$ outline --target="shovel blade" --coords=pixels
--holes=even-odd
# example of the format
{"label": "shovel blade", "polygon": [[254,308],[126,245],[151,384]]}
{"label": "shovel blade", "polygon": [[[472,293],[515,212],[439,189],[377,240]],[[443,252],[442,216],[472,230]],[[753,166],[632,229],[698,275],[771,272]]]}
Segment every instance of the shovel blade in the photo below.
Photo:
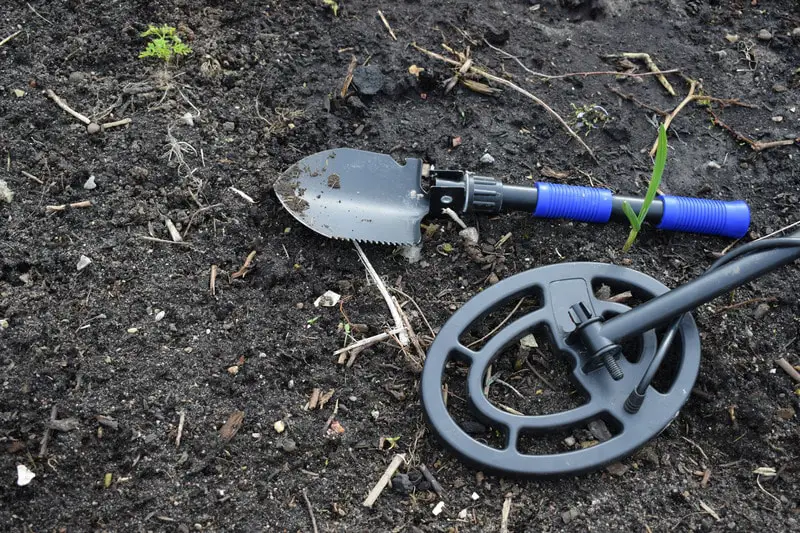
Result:
{"label": "shovel blade", "polygon": [[421,240],[420,223],[429,210],[429,203],[421,187],[421,160],[408,158],[403,166],[388,155],[345,148],[339,148],[313,154],[294,164],[282,174],[274,184],[274,189],[283,206],[302,224],[327,237],[365,242],[392,244],[416,244]]}

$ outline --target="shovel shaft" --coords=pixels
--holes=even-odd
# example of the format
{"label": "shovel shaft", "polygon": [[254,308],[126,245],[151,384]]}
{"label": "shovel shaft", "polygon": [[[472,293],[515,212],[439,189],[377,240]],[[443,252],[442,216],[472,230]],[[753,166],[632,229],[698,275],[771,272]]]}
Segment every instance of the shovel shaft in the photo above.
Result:
{"label": "shovel shaft", "polygon": [[[586,222],[603,223],[613,220],[623,222],[628,221],[623,208],[624,203],[628,203],[635,213],[639,212],[645,200],[641,198],[614,194],[607,189],[538,182],[534,187],[507,186],[492,178],[476,176],[465,173],[464,211],[469,212],[527,211],[540,218],[563,218]],[[726,201],[665,195],[655,197],[643,219],[661,229],[715,235],[739,239],[748,231],[750,219],[749,207],[742,201]]]}

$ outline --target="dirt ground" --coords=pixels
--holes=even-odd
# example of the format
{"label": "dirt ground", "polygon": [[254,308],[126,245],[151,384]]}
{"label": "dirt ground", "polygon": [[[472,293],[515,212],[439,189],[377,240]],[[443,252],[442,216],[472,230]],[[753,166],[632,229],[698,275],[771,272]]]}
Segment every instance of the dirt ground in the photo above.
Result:
{"label": "dirt ground", "polygon": [[[704,355],[694,393],[672,426],[616,470],[557,480],[507,480],[466,468],[425,430],[417,380],[395,343],[381,344],[360,354],[349,369],[331,354],[346,340],[341,323],[366,324],[356,338],[380,332],[392,319],[349,242],[327,240],[300,225],[281,207],[270,185],[292,162],[320,150],[344,146],[425,159],[436,166],[476,170],[518,185],[538,180],[609,186],[618,193],[643,195],[653,163],[645,151],[656,137],[657,109],[672,110],[688,92],[688,83],[673,73],[674,98],[653,77],[598,76],[541,80],[486,45],[484,37],[535,71],[551,74],[619,69],[607,54],[648,51],[661,69],[680,69],[713,97],[739,99],[755,107],[710,105],[725,125],[757,142],[800,137],[800,8],[795,0],[572,0],[339,2],[337,14],[320,0],[123,2],[6,0],[0,18],[0,39],[21,30],[0,48],[0,177],[14,194],[10,203],[0,199],[0,528],[6,531],[312,531],[310,504],[319,531],[500,531],[503,502],[510,501],[508,531],[797,531],[800,507],[798,385],[773,362],[781,356],[798,365],[798,268],[786,267],[697,310]],[[718,124],[698,102],[688,104],[672,124],[664,192],[749,202],[753,213],[749,241],[797,221],[800,162],[796,144],[756,151]],[[538,266],[567,261],[598,261],[630,265],[673,287],[701,273],[730,240],[645,229],[630,254],[620,252],[627,228],[532,219],[523,213],[465,219],[480,228],[481,244],[504,259],[491,265],[499,279]],[[453,224],[442,222],[441,230],[425,240],[422,262],[410,264],[389,246],[364,245],[377,271],[419,305],[406,305],[413,325],[426,344],[434,330],[489,282],[490,272],[468,254]],[[459,85],[446,94],[443,87],[453,68],[413,49],[410,42],[445,55],[442,42],[538,95],[576,127],[574,107],[601,106],[610,116],[582,138],[598,154],[596,162],[542,109],[510,89],[489,97]],[[397,452],[408,453],[411,482],[424,462],[444,487],[441,499],[422,482],[408,495],[398,481],[369,510],[360,504]],[[147,23],[174,25],[195,52],[168,68],[138,57]],[[347,100],[339,96],[352,56],[379,69],[384,78],[377,95],[352,86]],[[128,118],[132,123],[92,134],[44,94],[47,88],[99,123]],[[521,393],[555,404],[566,395],[522,371],[515,382]],[[328,289],[344,295],[342,307],[314,308],[313,301]],[[321,409],[304,410],[314,387],[334,394]],[[539,367],[554,385],[564,381],[554,360]],[[27,486],[17,486],[17,464],[37,475]],[[338,401],[338,437],[324,431]],[[244,413],[238,433],[222,425],[239,410]],[[183,244],[170,243],[167,218],[184,237]],[[496,400],[511,405],[513,393],[495,386]],[[233,277],[253,250],[256,254],[246,275]],[[375,11],[381,8],[398,39],[393,40]],[[218,266],[215,295],[208,289],[212,264]],[[380,438],[399,438],[394,449],[379,449]],[[776,476],[754,474],[759,467],[775,468]],[[92,206],[47,209],[86,200]],[[411,64],[426,69],[418,78],[408,73]],[[496,160],[489,166],[478,161],[487,152]],[[431,512],[440,499],[446,503],[440,515]],[[47,429],[55,407],[57,428]],[[82,255],[92,262],[78,270]]]}

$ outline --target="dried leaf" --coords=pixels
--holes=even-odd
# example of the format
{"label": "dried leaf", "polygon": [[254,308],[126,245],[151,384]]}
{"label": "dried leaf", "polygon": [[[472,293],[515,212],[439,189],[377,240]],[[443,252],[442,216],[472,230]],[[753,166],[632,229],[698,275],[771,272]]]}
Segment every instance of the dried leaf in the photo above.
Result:
{"label": "dried leaf", "polygon": [[245,413],[242,411],[234,411],[220,430],[219,434],[221,439],[225,442],[229,442],[236,434],[242,425]]}
{"label": "dried leaf", "polygon": [[489,95],[493,95],[497,94],[501,92],[499,89],[493,88],[483,83],[477,81],[466,79],[461,79],[464,86],[473,91],[482,94]]}

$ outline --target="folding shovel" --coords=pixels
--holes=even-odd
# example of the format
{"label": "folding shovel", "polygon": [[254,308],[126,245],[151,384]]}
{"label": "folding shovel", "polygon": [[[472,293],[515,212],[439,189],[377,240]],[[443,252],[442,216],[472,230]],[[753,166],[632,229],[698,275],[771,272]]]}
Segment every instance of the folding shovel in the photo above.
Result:
{"label": "folding shovel", "polygon": [[[422,186],[422,160],[409,157],[403,166],[387,155],[340,147],[310,155],[287,169],[274,184],[274,189],[283,206],[300,222],[324,236],[358,241],[410,245],[421,241],[420,223],[425,216],[441,216],[446,207],[458,213],[495,213],[511,211],[527,211],[540,218],[562,218],[603,224],[611,220],[627,222],[622,205],[627,202],[638,214],[644,198],[615,195],[609,189],[539,182],[532,187],[507,185],[495,179],[460,170],[431,170],[429,174],[430,185],[427,191]],[[660,195],[651,204],[645,220],[661,229],[740,238],[746,234],[750,220],[749,206],[743,201],[728,201]]]}

